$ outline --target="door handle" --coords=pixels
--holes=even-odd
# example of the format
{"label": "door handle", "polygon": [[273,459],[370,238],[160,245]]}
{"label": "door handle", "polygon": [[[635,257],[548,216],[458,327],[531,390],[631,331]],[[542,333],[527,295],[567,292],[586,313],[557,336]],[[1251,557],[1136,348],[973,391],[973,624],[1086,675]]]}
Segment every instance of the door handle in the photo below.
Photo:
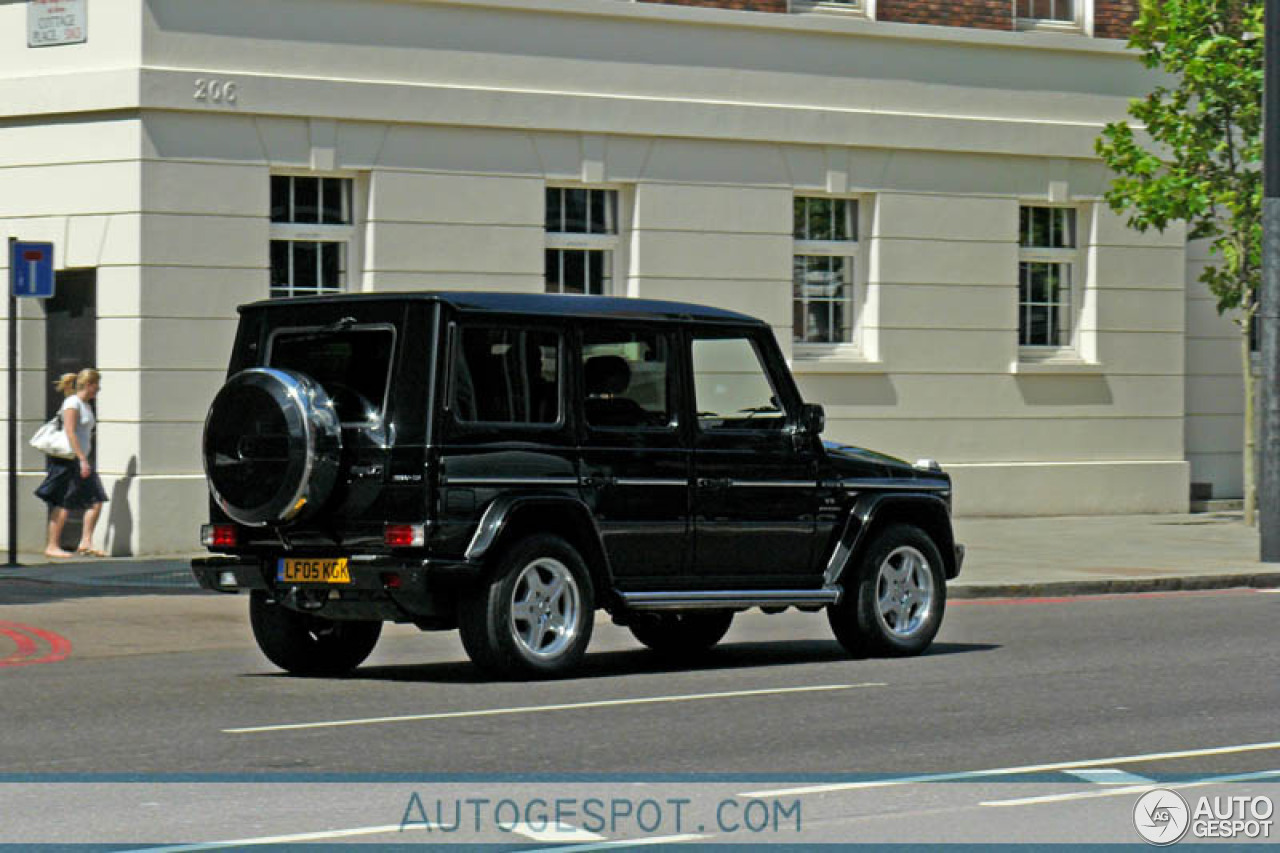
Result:
{"label": "door handle", "polygon": [[727,478],[699,478],[696,484],[699,489],[710,490],[718,490],[727,489],[730,485],[731,481]]}
{"label": "door handle", "polygon": [[581,483],[583,487],[594,488],[607,488],[617,485],[617,478],[605,476],[590,476],[582,478]]}

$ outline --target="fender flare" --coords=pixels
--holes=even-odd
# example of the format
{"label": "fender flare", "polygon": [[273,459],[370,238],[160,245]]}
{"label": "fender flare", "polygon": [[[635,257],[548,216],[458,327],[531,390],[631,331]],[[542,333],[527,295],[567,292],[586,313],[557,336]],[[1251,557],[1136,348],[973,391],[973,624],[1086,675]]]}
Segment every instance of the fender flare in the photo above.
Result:
{"label": "fender flare", "polygon": [[949,579],[956,577],[958,572],[955,543],[947,503],[939,494],[928,492],[896,492],[863,495],[856,498],[847,518],[839,541],[829,557],[824,574],[824,585],[841,584],[847,569],[855,564],[877,530],[877,522],[888,514],[904,505],[910,507],[915,515],[928,515],[923,524],[916,522],[931,535],[942,556],[944,575]]}
{"label": "fender flare", "polygon": [[502,545],[509,532],[517,525],[521,518],[532,512],[554,510],[559,517],[570,519],[579,534],[573,544],[586,552],[581,555],[593,571],[593,579],[606,585],[607,589],[597,590],[598,599],[611,593],[613,586],[613,574],[600,532],[588,508],[580,499],[561,494],[525,494],[521,495],[503,495],[490,502],[484,511],[465,553],[466,561],[479,566]]}

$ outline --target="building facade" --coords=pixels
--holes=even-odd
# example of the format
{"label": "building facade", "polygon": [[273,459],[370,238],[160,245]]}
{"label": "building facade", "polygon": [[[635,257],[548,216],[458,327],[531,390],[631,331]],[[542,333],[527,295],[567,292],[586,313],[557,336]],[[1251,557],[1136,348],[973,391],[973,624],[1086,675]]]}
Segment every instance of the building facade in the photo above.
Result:
{"label": "building facade", "polygon": [[[973,0],[939,7],[921,0],[626,2],[619,0],[91,0],[85,42],[29,47],[34,2],[0,4],[0,233],[56,243],[60,295],[50,303],[21,300],[19,430],[25,439],[46,416],[51,379],[64,369],[94,362],[103,372],[96,457],[111,497],[100,533],[113,554],[191,551],[206,505],[199,444],[205,409],[222,381],[239,304],[271,296],[365,290],[472,289],[598,293],[702,302],[752,313],[772,323],[806,397],[827,407],[829,438],[941,463],[956,476],[957,511],[974,515],[1185,511],[1192,480],[1209,480],[1219,495],[1238,489],[1238,388],[1229,327],[1206,307],[1181,230],[1137,234],[1100,201],[1109,179],[1092,142],[1153,80],[1122,41],[1135,4],[1102,0]],[[33,551],[43,539],[44,509],[32,496],[43,461],[22,442],[20,545]]]}

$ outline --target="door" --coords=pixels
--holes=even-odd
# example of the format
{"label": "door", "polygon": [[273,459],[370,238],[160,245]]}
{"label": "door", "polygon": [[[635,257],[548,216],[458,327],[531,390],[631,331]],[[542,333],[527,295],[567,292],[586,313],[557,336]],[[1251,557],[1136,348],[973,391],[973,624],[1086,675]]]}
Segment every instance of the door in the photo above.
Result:
{"label": "door", "polygon": [[696,410],[694,468],[695,573],[714,584],[759,587],[801,585],[805,579],[814,580],[812,553],[817,503],[817,458],[810,442],[796,442],[792,433],[800,403],[782,392],[783,381],[771,379],[764,356],[766,342],[747,333],[725,336],[695,334],[689,344]]}
{"label": "door", "polygon": [[50,299],[42,300],[46,318],[46,419],[52,417],[60,407],[64,397],[53,387],[59,377],[66,373],[77,373],[84,368],[96,366],[96,270],[64,270],[56,274],[55,295]]}
{"label": "door", "polygon": [[[96,367],[96,269],[57,271],[54,297],[42,301],[46,320],[46,345],[45,420],[51,417],[59,410],[64,398],[54,385],[64,373],[77,373],[86,367]],[[82,513],[70,513],[62,532],[61,547],[74,551],[80,539]],[[90,461],[96,465],[96,440],[90,452]]]}
{"label": "door", "polygon": [[582,403],[582,463],[583,493],[593,510],[615,578],[624,589],[643,587],[648,580],[667,586],[684,572],[691,540],[689,494],[692,456],[683,438],[676,395],[676,337],[654,326],[595,326],[583,331],[580,348]]}

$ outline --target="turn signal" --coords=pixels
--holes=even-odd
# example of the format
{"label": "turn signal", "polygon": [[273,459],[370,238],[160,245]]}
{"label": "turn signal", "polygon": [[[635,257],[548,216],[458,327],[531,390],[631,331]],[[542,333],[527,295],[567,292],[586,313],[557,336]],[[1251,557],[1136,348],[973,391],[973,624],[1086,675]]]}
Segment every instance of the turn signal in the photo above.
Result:
{"label": "turn signal", "polygon": [[201,542],[203,546],[214,548],[228,548],[235,547],[238,543],[238,531],[236,525],[224,524],[202,525],[201,530]]}
{"label": "turn signal", "polygon": [[425,547],[425,524],[389,524],[384,527],[384,544],[392,548]]}

